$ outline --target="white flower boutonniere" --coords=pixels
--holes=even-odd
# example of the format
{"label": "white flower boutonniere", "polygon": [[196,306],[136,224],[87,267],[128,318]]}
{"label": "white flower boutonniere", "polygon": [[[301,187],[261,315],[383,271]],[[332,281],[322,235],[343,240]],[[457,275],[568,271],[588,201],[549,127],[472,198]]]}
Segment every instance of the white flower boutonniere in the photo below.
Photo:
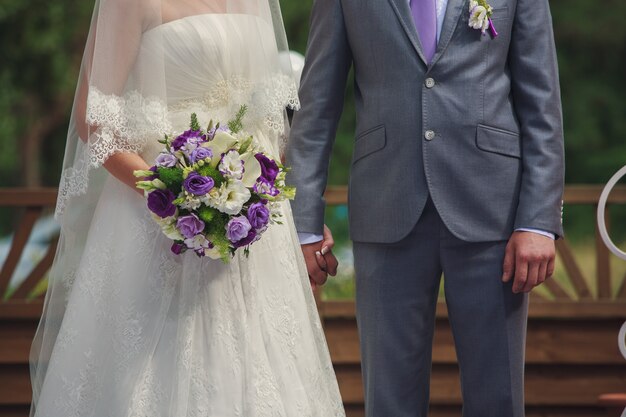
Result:
{"label": "white flower boutonniere", "polygon": [[486,0],[470,0],[469,8],[470,8],[469,26],[474,29],[480,29],[483,35],[489,30],[493,37],[497,37],[498,33],[493,24],[491,17],[493,13],[493,8],[488,4]]}

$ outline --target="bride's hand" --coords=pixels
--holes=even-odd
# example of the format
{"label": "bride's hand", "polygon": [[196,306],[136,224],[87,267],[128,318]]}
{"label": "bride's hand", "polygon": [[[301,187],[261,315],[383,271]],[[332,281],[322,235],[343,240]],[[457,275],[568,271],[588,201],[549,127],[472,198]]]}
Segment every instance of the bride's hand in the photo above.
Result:
{"label": "bride's hand", "polygon": [[133,175],[135,170],[148,170],[150,167],[139,155],[130,153],[119,153],[112,155],[105,161],[103,165],[112,175],[138,193],[143,196],[144,192],[136,187],[137,178]]}
{"label": "bride's hand", "polygon": [[337,272],[338,262],[332,251],[335,244],[332,234],[331,230],[324,224],[324,233],[320,251],[316,253],[316,259],[320,268],[327,273],[332,276],[336,276]]}

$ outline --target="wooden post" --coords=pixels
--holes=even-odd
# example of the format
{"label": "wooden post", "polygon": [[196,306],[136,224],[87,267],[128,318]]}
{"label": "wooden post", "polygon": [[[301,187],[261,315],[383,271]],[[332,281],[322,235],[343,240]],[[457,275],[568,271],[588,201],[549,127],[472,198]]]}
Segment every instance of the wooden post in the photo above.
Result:
{"label": "wooden post", "polygon": [[27,207],[14,236],[9,253],[5,262],[0,271],[0,300],[4,298],[10,281],[22,255],[25,246],[30,236],[33,227],[35,223],[40,216],[42,211],[42,207]]}
{"label": "wooden post", "polygon": [[[611,281],[610,260],[610,255],[609,250],[604,243],[600,235],[598,225],[596,225],[596,237],[595,235],[596,243],[596,271],[597,275],[596,279],[597,289],[597,294],[599,299],[612,299]],[[610,231],[610,225],[609,210],[605,208],[605,218],[608,230]]]}
{"label": "wooden post", "polygon": [[559,239],[557,242],[556,247],[564,266],[576,292],[576,293],[580,299],[591,299],[592,295],[589,289],[581,271],[577,263],[570,247],[564,239]]}

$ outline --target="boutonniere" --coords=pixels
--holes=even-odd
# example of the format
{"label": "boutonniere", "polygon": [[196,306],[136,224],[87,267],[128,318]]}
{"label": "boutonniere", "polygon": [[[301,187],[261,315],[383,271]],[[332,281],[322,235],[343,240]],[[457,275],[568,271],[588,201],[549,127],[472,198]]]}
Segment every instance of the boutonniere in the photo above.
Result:
{"label": "boutonniere", "polygon": [[493,8],[488,4],[486,0],[470,0],[469,7],[470,11],[469,24],[470,28],[482,30],[481,31],[484,36],[486,32],[489,28],[491,34],[494,38],[498,36],[498,33],[495,28],[492,21]]}

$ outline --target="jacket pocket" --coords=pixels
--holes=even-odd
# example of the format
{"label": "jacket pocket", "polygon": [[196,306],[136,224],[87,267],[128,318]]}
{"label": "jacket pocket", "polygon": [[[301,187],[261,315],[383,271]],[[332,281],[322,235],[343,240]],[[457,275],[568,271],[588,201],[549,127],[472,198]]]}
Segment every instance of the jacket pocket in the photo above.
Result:
{"label": "jacket pocket", "polygon": [[382,149],[386,146],[386,134],[384,125],[380,125],[364,132],[357,136],[354,147],[352,162],[355,163],[359,160],[369,155]]}
{"label": "jacket pocket", "polygon": [[491,19],[495,21],[496,20],[508,18],[509,13],[509,9],[507,5],[505,7],[493,9]]}
{"label": "jacket pocket", "polygon": [[521,146],[519,134],[498,128],[479,124],[477,127],[476,140],[476,145],[480,150],[516,158],[521,158]]}

